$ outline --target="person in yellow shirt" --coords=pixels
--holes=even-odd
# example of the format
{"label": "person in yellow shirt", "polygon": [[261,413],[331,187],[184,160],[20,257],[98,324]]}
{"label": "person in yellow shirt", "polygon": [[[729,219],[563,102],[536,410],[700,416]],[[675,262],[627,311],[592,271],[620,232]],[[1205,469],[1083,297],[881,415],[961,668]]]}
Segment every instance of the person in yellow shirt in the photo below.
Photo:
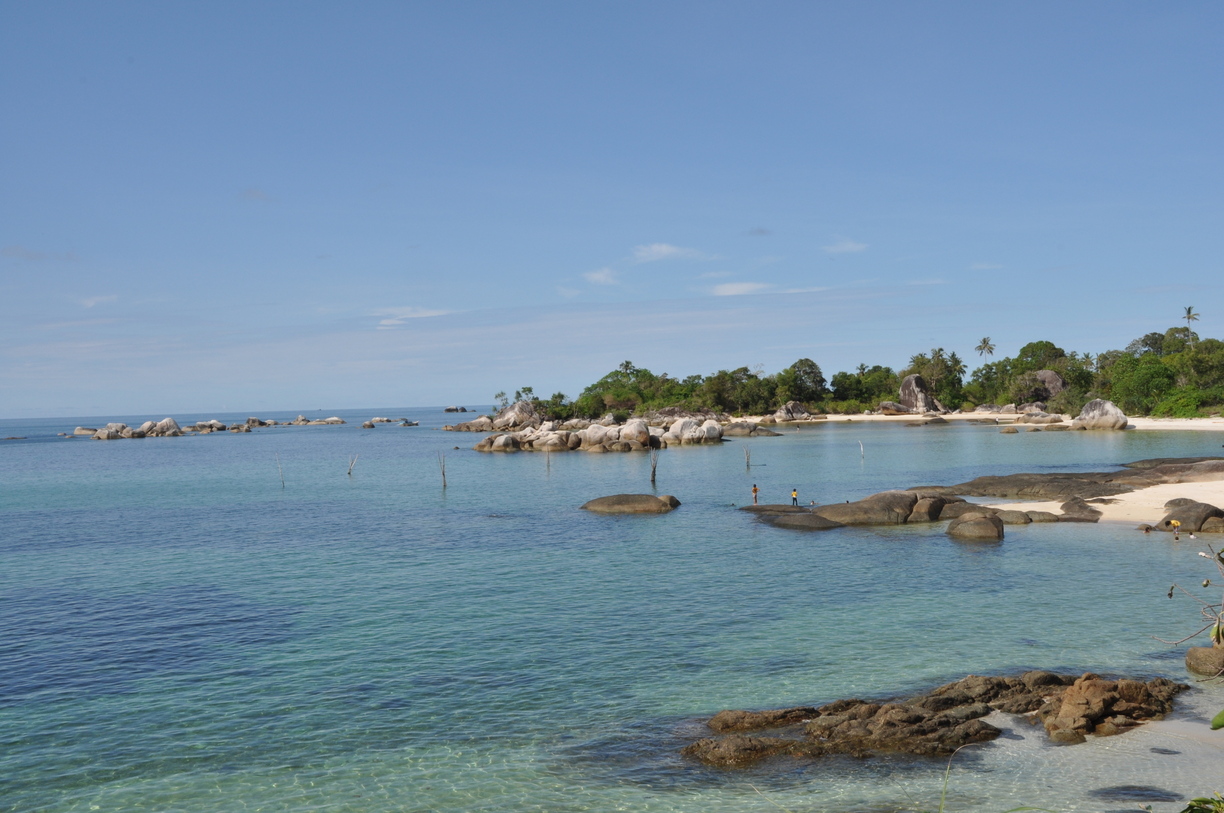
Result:
{"label": "person in yellow shirt", "polygon": [[798,500],[797,489],[793,489],[791,494],[792,502],[792,506],[798,506]]}

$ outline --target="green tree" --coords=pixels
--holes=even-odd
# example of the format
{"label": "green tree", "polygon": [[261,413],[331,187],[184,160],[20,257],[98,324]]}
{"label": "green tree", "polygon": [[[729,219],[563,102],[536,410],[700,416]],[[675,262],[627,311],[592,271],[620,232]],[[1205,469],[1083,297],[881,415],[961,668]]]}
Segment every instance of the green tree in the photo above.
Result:
{"label": "green tree", "polygon": [[1175,387],[1175,372],[1161,358],[1151,354],[1145,354],[1139,357],[1123,356],[1112,368],[1112,400],[1125,412],[1132,414],[1148,414],[1157,403],[1168,395]]}
{"label": "green tree", "polygon": [[984,337],[974,350],[983,358],[987,356],[993,356],[995,345],[991,342],[990,337]]}
{"label": "green tree", "polygon": [[780,406],[790,400],[794,400],[809,404],[817,402],[824,398],[828,391],[827,383],[819,366],[810,359],[801,358],[777,375],[777,392],[776,396]]}

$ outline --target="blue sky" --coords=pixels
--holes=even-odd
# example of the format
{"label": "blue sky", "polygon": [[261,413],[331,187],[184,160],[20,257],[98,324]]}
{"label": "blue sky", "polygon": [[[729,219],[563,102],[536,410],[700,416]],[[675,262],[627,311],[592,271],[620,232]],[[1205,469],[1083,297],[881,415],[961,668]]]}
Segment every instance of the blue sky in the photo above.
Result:
{"label": "blue sky", "polygon": [[902,367],[913,353],[940,346],[976,363],[975,344],[989,335],[1002,356],[1041,338],[1071,350],[1100,352],[1174,325],[1188,304],[1200,312],[1199,335],[1223,337],[1224,7],[1214,3],[559,3],[0,3],[0,417],[284,410],[490,402],[495,390],[577,393],[624,360],[677,376],[748,365],[773,372],[807,356],[830,374],[865,363]]}

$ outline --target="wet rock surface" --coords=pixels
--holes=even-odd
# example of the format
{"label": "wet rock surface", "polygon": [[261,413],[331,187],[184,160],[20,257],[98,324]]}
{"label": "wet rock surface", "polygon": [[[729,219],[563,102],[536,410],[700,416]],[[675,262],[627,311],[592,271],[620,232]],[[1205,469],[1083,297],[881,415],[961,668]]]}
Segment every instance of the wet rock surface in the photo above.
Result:
{"label": "wet rock surface", "polygon": [[965,744],[993,740],[1002,730],[981,719],[994,711],[1031,716],[1043,724],[1053,741],[1070,744],[1083,741],[1087,735],[1104,736],[1117,734],[1146,720],[1159,719],[1171,710],[1174,696],[1189,687],[1160,677],[1147,682],[1127,679],[1105,680],[1090,672],[1079,677],[1032,670],[1017,677],[970,676],[914,698],[898,701],[839,700],[819,707],[804,706],[764,711],[722,711],[707,722],[712,732],[723,735],[701,739],[683,748],[683,755],[719,767],[742,767],[776,755],[816,758],[837,753],[863,757],[879,754],[904,753],[925,756],[947,756]]}

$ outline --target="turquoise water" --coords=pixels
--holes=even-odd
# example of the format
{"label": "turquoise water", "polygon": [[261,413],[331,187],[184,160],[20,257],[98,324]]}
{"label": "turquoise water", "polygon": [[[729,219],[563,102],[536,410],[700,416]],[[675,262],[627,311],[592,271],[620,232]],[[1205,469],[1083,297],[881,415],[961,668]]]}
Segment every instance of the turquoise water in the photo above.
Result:
{"label": "turquoise water", "polygon": [[[988,426],[829,425],[711,448],[668,449],[660,457],[657,492],[675,494],[684,505],[667,516],[591,516],[577,507],[597,495],[651,491],[646,455],[483,455],[468,450],[479,436],[434,431],[449,418],[435,408],[346,411],[347,426],[266,428],[247,434],[105,442],[55,437],[93,419],[0,422],[0,436],[25,435],[0,444],[0,809],[18,811],[120,810],[533,811],[821,811],[931,809],[937,804],[944,763],[915,760],[797,762],[734,772],[710,770],[677,755],[713,711],[906,693],[966,675],[1040,668],[1185,678],[1181,649],[1155,641],[1191,632],[1196,609],[1164,597],[1170,583],[1196,584],[1207,575],[1194,541],[1144,536],[1125,526],[1068,524],[1009,528],[1003,545],[954,543],[936,526],[801,533],[766,527],[736,509],[758,482],[765,502],[784,502],[793,486],[804,503],[852,499],[887,488],[959,482],[987,472],[1103,469],[1144,457],[1217,454],[1224,440],[1218,432],[1000,434]],[[950,809],[1001,811],[1022,803],[1069,811],[1135,808],[1093,793],[1116,784],[1149,784],[1186,797],[1224,786],[1188,745],[1152,753],[1156,735],[1139,732],[1070,748],[1052,748],[1023,723],[1006,718],[1007,737],[961,752],[953,776]],[[1220,688],[1200,685],[1178,715],[1191,723],[1224,701]],[[372,415],[421,419],[422,427],[357,428]],[[437,455],[445,454],[448,487],[442,489]]]}

